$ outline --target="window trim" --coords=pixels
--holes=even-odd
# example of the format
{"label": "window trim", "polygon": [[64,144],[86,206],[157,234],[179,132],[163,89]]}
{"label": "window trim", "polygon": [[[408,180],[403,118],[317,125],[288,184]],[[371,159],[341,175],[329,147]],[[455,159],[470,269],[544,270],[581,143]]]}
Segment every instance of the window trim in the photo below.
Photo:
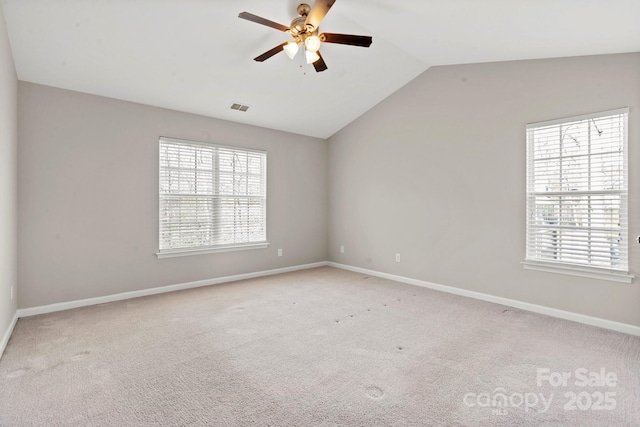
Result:
{"label": "window trim", "polygon": [[544,261],[525,260],[522,263],[524,270],[533,270],[551,273],[562,274],[610,281],[622,283],[633,283],[634,275],[618,271],[592,267],[573,265],[566,263],[556,263]]}
{"label": "window trim", "polygon": [[[629,183],[628,144],[629,107],[615,109],[575,116],[526,124],[526,154],[525,203],[527,214],[525,218],[525,248],[529,243],[529,206],[529,152],[528,133],[530,129],[557,125],[569,122],[581,121],[616,115],[626,114],[626,124],[623,137],[623,161],[624,169],[622,175],[625,183],[626,203],[626,228],[621,230],[629,245],[629,228],[628,205]],[[632,283],[635,276],[628,271],[629,247],[627,245],[627,271],[611,269],[602,267],[574,264],[567,262],[556,262],[547,260],[531,259],[527,258],[527,249],[525,253],[525,260],[521,263],[524,269],[577,276],[611,281],[623,283]]]}
{"label": "window trim", "polygon": [[[260,242],[236,243],[221,245],[174,249],[158,250],[155,254],[158,259],[228,252],[268,248],[271,244],[268,242],[267,213],[268,206],[266,202],[268,199],[267,193],[268,187],[265,181],[264,193],[265,211],[263,220],[265,231],[265,240]],[[182,139],[171,137],[160,136],[158,139],[158,149],[162,142],[169,142],[199,146],[210,148],[218,148],[232,150],[241,150],[247,152],[265,154],[264,175],[266,182],[268,173],[267,154],[267,150],[263,150],[243,147],[224,145],[212,143]],[[160,151],[158,151],[158,181],[160,178],[161,171],[160,162]],[[160,201],[159,180],[158,182],[158,203]],[[158,219],[160,222],[160,205],[158,205]],[[160,237],[160,225],[158,222],[158,231],[157,236]]]}
{"label": "window trim", "polygon": [[271,245],[267,242],[263,243],[256,243],[237,245],[233,245],[214,247],[207,247],[199,249],[193,249],[171,250],[156,253],[157,258],[161,259],[196,255],[200,255],[216,253],[237,251],[268,248]]}

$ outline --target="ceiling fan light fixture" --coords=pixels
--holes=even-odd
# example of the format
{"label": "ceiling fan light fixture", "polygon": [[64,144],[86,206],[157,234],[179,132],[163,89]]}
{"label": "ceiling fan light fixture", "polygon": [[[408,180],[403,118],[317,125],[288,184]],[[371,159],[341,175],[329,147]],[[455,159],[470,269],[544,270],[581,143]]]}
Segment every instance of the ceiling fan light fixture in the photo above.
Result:
{"label": "ceiling fan light fixture", "polygon": [[288,57],[293,60],[299,49],[298,43],[295,41],[290,41],[283,48]]}
{"label": "ceiling fan light fixture", "polygon": [[321,42],[320,38],[316,35],[308,36],[305,40],[305,49],[308,51],[316,52],[320,49]]}
{"label": "ceiling fan light fixture", "polygon": [[319,60],[320,58],[319,54],[315,51],[306,50],[305,52],[306,60],[307,64],[311,64]]}
{"label": "ceiling fan light fixture", "polygon": [[293,60],[302,45],[305,52],[306,64],[312,64],[317,72],[322,72],[328,69],[326,64],[319,51],[323,43],[330,43],[364,47],[369,47],[372,43],[372,37],[359,35],[334,33],[319,33],[319,27],[325,16],[337,0],[314,0],[312,7],[305,3],[301,3],[296,10],[300,16],[294,18],[289,27],[248,12],[241,12],[237,17],[289,34],[293,39],[282,43],[254,58],[254,61],[262,62],[285,50],[288,57]]}

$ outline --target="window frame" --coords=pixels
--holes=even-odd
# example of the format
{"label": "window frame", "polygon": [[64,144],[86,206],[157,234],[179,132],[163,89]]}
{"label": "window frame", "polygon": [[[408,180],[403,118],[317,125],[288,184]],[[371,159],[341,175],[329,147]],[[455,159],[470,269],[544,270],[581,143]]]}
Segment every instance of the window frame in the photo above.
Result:
{"label": "window frame", "polygon": [[[629,188],[628,138],[629,122],[629,108],[621,108],[600,112],[534,123],[526,124],[526,166],[525,189],[525,259],[522,263],[525,269],[533,270],[606,280],[625,283],[631,283],[634,277],[628,272],[629,246],[629,218],[628,214],[629,208],[628,200]],[[625,254],[626,268],[619,269],[561,261],[553,261],[532,257],[529,250],[532,242],[530,232],[533,227],[530,223],[533,213],[531,209],[531,198],[535,197],[536,191],[530,190],[535,183],[532,176],[534,142],[530,140],[530,132],[534,129],[559,125],[606,117],[625,114],[622,147],[623,151],[622,170],[621,176],[624,183],[624,188],[620,190],[621,206],[626,211],[619,215],[626,218],[626,222],[620,225],[621,241],[626,240]],[[558,197],[564,197],[570,195],[571,191],[557,191]],[[560,159],[566,157],[561,154]],[[589,177],[593,176],[589,172]],[[602,194],[606,193],[602,189]]]}
{"label": "window frame", "polygon": [[[267,220],[268,209],[267,208],[268,199],[267,195],[268,161],[267,151],[265,150],[225,145],[160,136],[158,140],[158,218],[158,250],[155,254],[159,259],[177,257],[206,254],[237,251],[257,249],[261,249],[269,247],[268,239]],[[217,149],[246,152],[247,153],[256,153],[264,155],[264,161],[262,175],[264,182],[263,187],[264,196],[260,197],[264,200],[264,214],[262,220],[264,231],[264,241],[259,241],[243,243],[220,244],[205,246],[199,246],[171,249],[160,249],[162,236],[162,201],[161,183],[163,167],[161,163],[162,159],[161,147],[163,142],[177,144],[181,144],[187,146],[201,146],[210,149]],[[221,170],[217,169],[211,178],[216,181],[219,180]],[[222,197],[235,197],[232,195],[226,195]],[[207,196],[202,197],[211,197],[211,195]]]}

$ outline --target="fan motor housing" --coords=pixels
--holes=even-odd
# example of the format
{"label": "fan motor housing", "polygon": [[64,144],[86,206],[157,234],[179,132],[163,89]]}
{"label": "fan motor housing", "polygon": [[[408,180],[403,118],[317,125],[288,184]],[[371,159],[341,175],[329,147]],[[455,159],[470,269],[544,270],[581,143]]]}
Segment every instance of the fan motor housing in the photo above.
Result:
{"label": "fan motor housing", "polygon": [[306,31],[306,28],[305,23],[306,19],[303,15],[299,17],[295,18],[291,23],[290,29],[291,33],[296,35],[302,33]]}

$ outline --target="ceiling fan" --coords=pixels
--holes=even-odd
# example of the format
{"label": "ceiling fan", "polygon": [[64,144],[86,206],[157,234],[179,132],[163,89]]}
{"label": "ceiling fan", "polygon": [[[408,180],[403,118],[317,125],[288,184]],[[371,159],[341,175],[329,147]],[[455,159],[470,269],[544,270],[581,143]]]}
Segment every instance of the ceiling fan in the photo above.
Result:
{"label": "ceiling fan", "polygon": [[253,59],[261,63],[283,50],[292,60],[298,52],[300,46],[304,46],[306,60],[308,64],[312,63],[317,72],[322,72],[328,68],[321,55],[319,50],[322,42],[365,47],[369,47],[372,43],[372,37],[368,36],[330,33],[319,33],[319,25],[336,0],[316,0],[311,8],[306,2],[299,5],[296,10],[300,16],[294,19],[289,27],[247,12],[240,13],[238,17],[247,20],[273,28],[290,34],[294,39],[281,44]]}

